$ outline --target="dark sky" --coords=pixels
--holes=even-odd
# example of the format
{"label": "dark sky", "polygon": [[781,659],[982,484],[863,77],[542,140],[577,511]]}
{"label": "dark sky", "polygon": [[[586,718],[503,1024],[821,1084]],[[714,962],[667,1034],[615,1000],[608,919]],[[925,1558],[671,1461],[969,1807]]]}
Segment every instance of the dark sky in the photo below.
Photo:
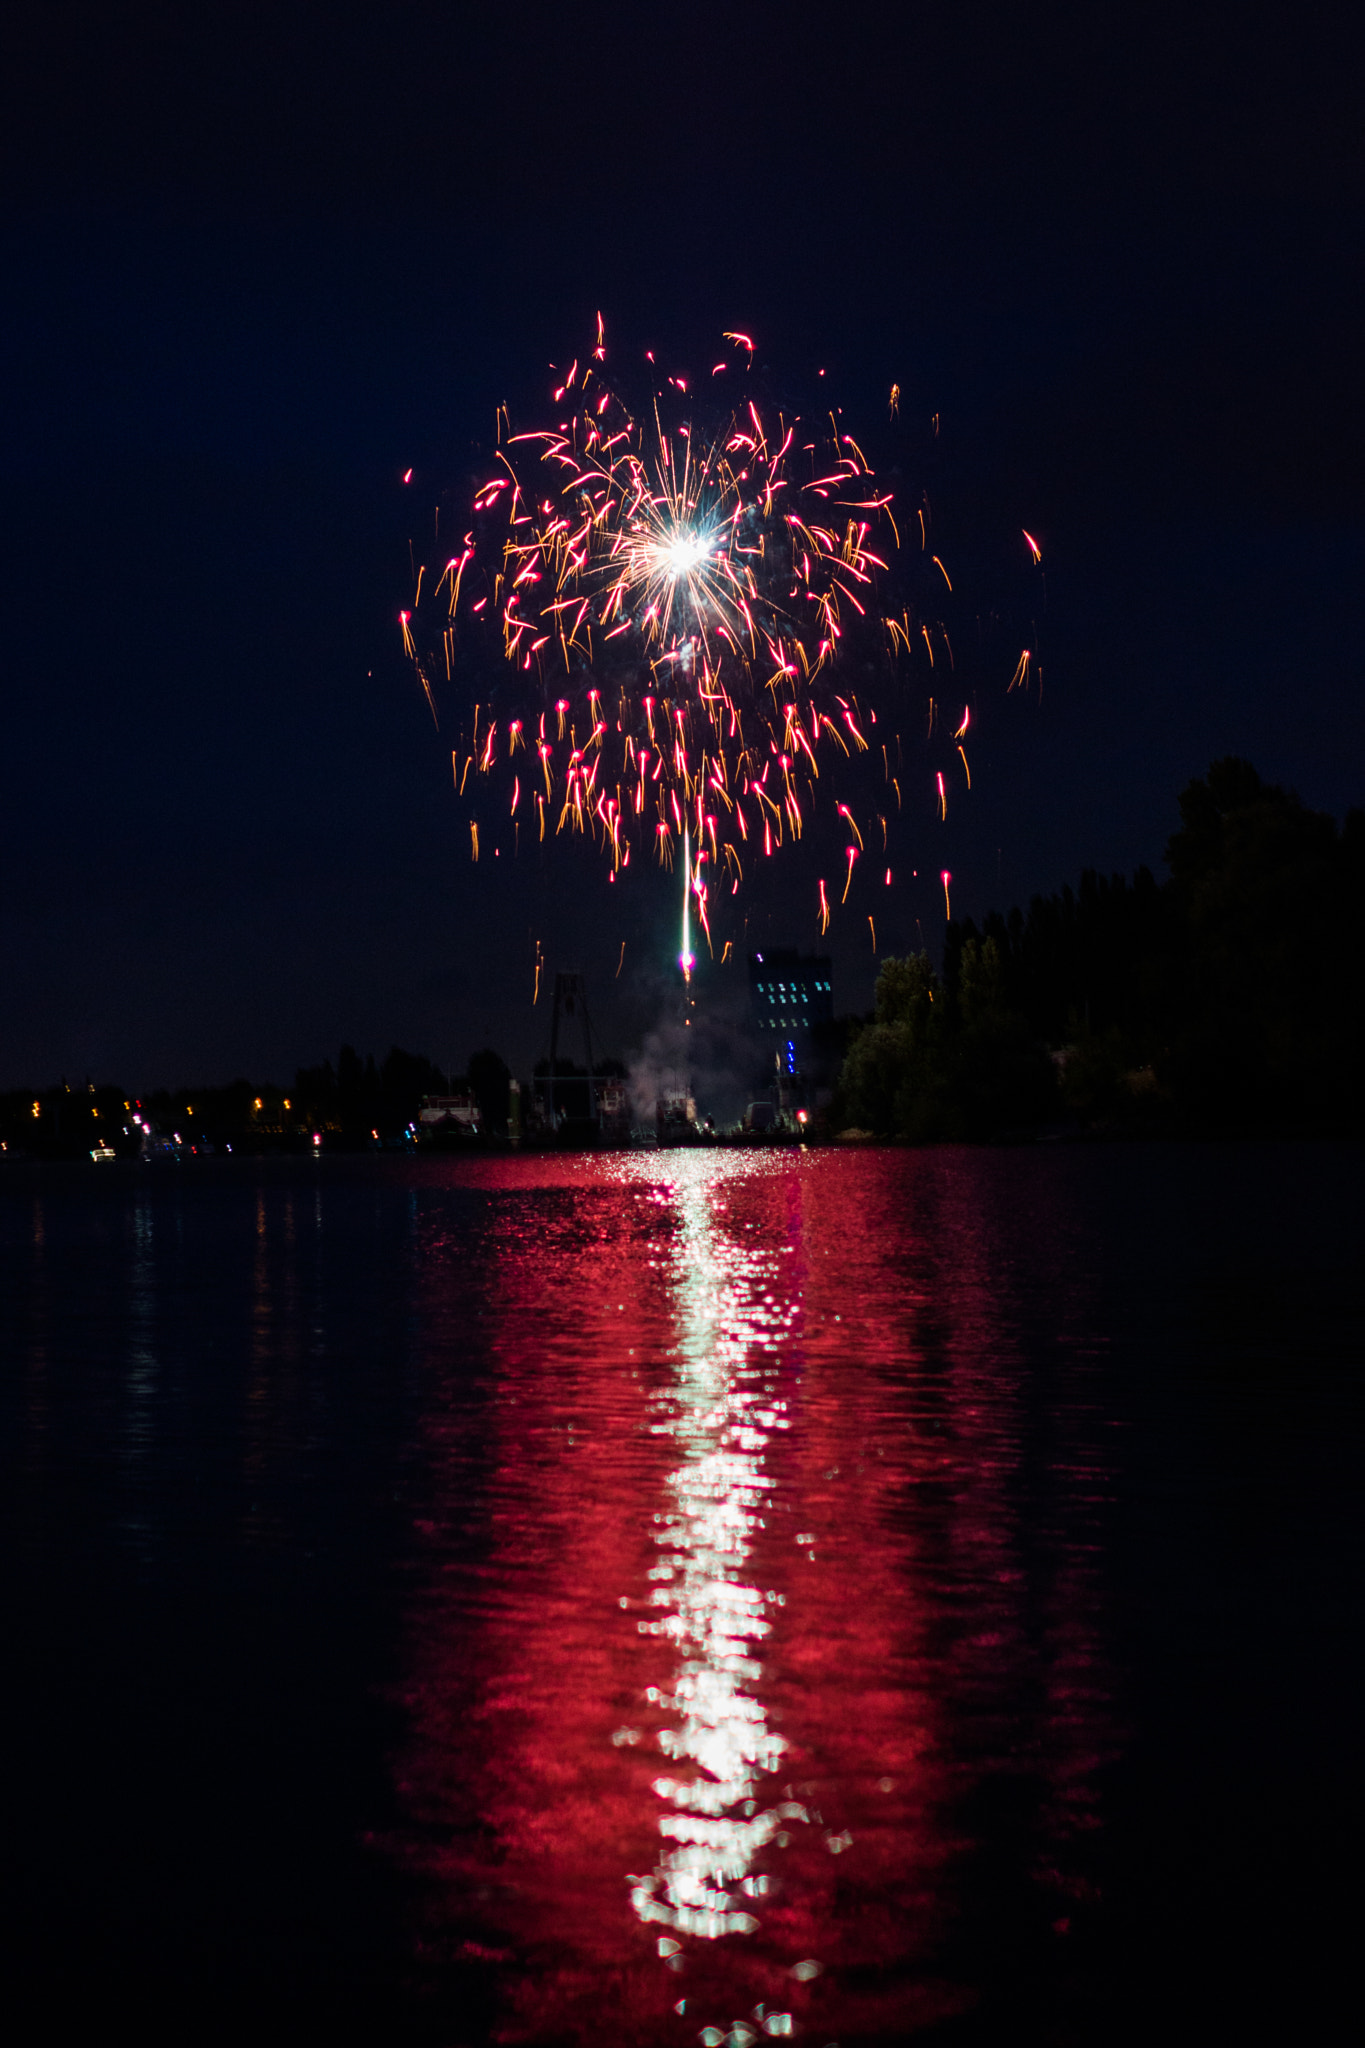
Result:
{"label": "dark sky", "polygon": [[[88,1073],[132,1086],[290,1073],[348,1039],[379,1054],[394,1040],[457,1064],[488,1040],[528,1067],[547,1026],[530,1005],[530,947],[592,974],[602,1030],[625,1051],[661,1002],[673,938],[671,894],[605,888],[597,868],[470,865],[448,766],[397,639],[413,522],[467,472],[499,400],[537,404],[550,362],[581,350],[598,306],[615,333],[702,361],[722,328],[746,328],[778,366],[827,365],[850,415],[876,415],[894,378],[908,407],[941,415],[939,513],[961,557],[1029,528],[1044,542],[1049,594],[1044,698],[986,706],[972,799],[925,848],[926,873],[952,867],[955,911],[979,913],[1100,868],[1158,865],[1181,784],[1230,751],[1337,815],[1362,799],[1361,51],[1346,7],[1055,6],[655,7],[238,5],[34,8],[3,31],[3,753],[0,757],[0,1087]],[[784,900],[778,868],[752,904],[753,931],[809,946],[809,907]],[[865,929],[835,944],[839,1007],[868,1002],[873,968]]]}

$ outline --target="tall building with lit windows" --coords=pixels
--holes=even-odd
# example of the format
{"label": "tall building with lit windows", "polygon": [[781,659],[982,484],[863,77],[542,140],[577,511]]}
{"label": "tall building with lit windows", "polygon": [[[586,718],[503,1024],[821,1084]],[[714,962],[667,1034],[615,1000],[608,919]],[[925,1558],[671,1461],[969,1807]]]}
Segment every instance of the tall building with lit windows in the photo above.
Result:
{"label": "tall building with lit windows", "polygon": [[800,1035],[833,1018],[832,983],[832,960],[824,956],[799,954],[795,948],[777,948],[749,953],[748,962],[752,1015],[760,1032],[800,1042]]}

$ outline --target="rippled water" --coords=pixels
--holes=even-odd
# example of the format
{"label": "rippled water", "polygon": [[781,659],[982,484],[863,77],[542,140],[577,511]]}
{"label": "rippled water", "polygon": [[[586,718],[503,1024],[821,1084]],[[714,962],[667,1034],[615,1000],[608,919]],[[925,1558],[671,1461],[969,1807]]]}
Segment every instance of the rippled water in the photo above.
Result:
{"label": "rippled water", "polygon": [[1362,1814],[1353,1728],[1362,1400],[1353,1268],[1356,1153],[1255,1148],[686,1154],[587,1159],[286,1163],[42,1176],[5,1182],[4,1396],[12,1866],[22,1879],[15,1966],[45,1976],[54,1996],[204,2026],[240,2008],[367,2039],[621,2044],[1119,2038],[1182,2014],[1310,2008],[1333,1973],[1337,1857]]}

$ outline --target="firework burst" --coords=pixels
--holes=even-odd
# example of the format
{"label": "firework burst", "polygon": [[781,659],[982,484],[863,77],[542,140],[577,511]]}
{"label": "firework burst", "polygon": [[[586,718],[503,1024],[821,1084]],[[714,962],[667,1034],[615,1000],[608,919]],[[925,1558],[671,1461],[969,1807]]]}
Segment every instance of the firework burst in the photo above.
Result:
{"label": "firework burst", "polygon": [[[595,348],[556,382],[551,423],[515,431],[504,408],[490,468],[473,493],[460,547],[436,570],[418,569],[413,604],[402,615],[403,638],[435,718],[441,673],[462,702],[451,760],[456,786],[516,848],[524,825],[538,845],[568,834],[593,840],[615,876],[644,858],[671,869],[686,845],[687,890],[709,946],[717,903],[739,894],[747,869],[799,843],[813,822],[834,826],[830,865],[847,903],[863,836],[849,800],[856,794],[869,832],[904,804],[902,731],[925,674],[945,697],[956,693],[953,648],[941,607],[952,582],[930,543],[923,503],[912,509],[905,554],[894,500],[835,409],[807,418],[761,398],[754,385],[752,341],[736,332],[700,394],[683,377],[659,375],[650,356],[644,402],[632,405],[609,374],[600,320]],[[968,787],[965,707],[951,743],[951,765]],[[939,814],[946,814],[947,788],[941,769],[932,782]],[[822,881],[815,913],[824,929],[831,907]],[[941,721],[929,694],[929,737]]]}

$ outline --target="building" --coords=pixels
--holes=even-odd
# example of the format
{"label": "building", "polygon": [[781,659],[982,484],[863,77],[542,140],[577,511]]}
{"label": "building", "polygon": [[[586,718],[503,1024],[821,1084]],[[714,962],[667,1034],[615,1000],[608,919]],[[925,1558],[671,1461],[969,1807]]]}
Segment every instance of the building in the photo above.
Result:
{"label": "building", "polygon": [[624,1078],[608,1077],[599,1082],[597,1088],[598,1109],[601,1131],[604,1138],[622,1141],[628,1139],[631,1125],[631,1105],[628,1087]]}
{"label": "building", "polygon": [[423,1135],[430,1138],[452,1136],[462,1138],[479,1136],[481,1129],[481,1116],[476,1098],[470,1092],[443,1096],[427,1095],[423,1097],[419,1117],[419,1125]]}
{"label": "building", "polygon": [[765,1046],[764,1066],[776,1113],[781,1117],[810,1101],[810,1090],[820,1080],[820,1061],[812,1041],[812,1032],[833,1020],[832,961],[828,956],[802,955],[794,948],[769,948],[751,953],[748,959],[752,1019]]}
{"label": "building", "polygon": [[760,1032],[796,1042],[818,1025],[833,1020],[832,960],[825,956],[799,954],[795,948],[772,948],[749,954],[749,978],[752,1016]]}

